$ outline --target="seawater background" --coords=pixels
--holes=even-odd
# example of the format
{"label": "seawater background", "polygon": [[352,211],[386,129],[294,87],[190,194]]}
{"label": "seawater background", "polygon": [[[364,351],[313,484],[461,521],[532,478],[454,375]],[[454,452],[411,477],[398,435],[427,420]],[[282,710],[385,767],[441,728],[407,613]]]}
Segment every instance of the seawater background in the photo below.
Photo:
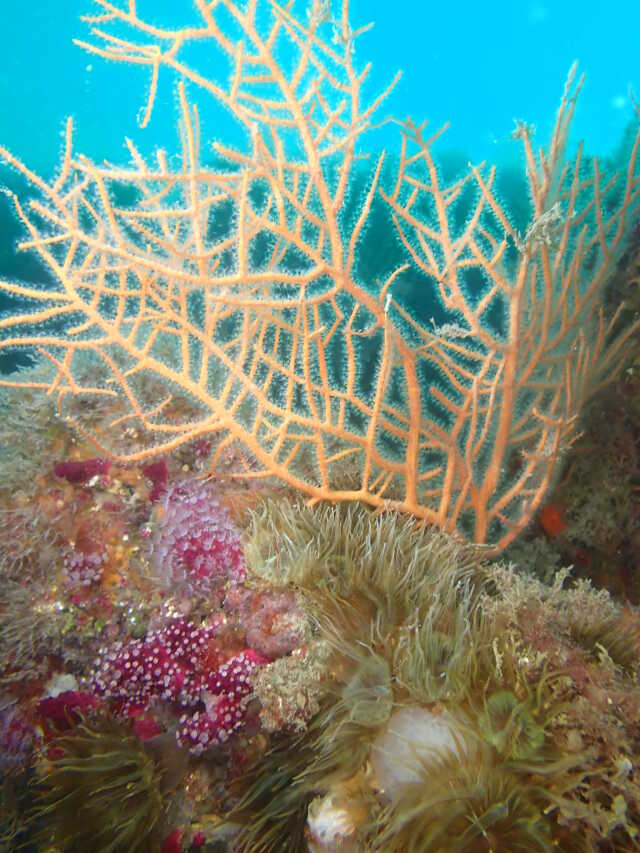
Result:
{"label": "seawater background", "polygon": [[[402,68],[404,77],[381,112],[422,120],[429,117],[433,129],[450,120],[451,127],[440,144],[440,151],[459,164],[486,159],[507,167],[520,157],[520,147],[509,139],[515,117],[536,125],[540,142],[547,140],[569,67],[576,58],[588,78],[579,102],[572,140],[585,139],[588,153],[608,154],[614,150],[633,115],[629,86],[640,96],[640,3],[629,0],[567,0],[539,2],[497,0],[445,2],[409,0],[351,0],[351,22],[355,28],[374,19],[375,28],[356,43],[356,66],[374,62],[366,94],[373,96]],[[149,74],[146,69],[109,62],[88,54],[73,44],[73,38],[89,39],[89,29],[78,17],[98,11],[89,0],[43,0],[29,5],[22,0],[2,0],[0,7],[0,142],[45,178],[55,173],[61,155],[61,137],[67,115],[75,116],[75,149],[98,161],[129,162],[123,139],[129,135],[145,155],[162,146],[170,153],[178,150],[175,122],[175,82],[168,72],[161,74],[159,96],[150,125],[143,131],[136,124],[145,102]],[[42,281],[43,272],[34,258],[14,252],[19,230],[8,198],[0,195],[0,277]],[[209,105],[206,93],[190,90],[202,112],[204,153],[209,138],[242,144],[242,136],[227,113]],[[163,26],[198,22],[191,0],[138,0],[139,14]],[[400,141],[398,131],[388,125],[368,145],[395,149]],[[212,74],[228,74],[216,56],[197,54],[200,67],[209,61]],[[0,183],[16,186],[15,174],[0,166]],[[332,12],[338,14],[339,0],[332,0]]]}

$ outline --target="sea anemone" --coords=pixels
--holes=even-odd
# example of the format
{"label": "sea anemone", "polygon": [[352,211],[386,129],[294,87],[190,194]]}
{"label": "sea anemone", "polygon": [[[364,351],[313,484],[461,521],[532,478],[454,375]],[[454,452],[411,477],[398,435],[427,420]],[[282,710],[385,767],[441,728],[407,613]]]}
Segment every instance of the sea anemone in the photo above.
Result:
{"label": "sea anemone", "polygon": [[163,811],[160,770],[137,738],[131,734],[130,726],[116,721],[108,716],[100,716],[83,722],[50,743],[44,763],[44,771],[38,787],[36,807],[33,819],[37,828],[37,840],[43,847],[77,851],[151,853],[159,848],[158,839],[162,829]]}
{"label": "sea anemone", "polygon": [[292,739],[288,738],[277,740],[268,754],[232,783],[231,792],[240,794],[233,809],[227,817],[229,823],[241,825],[240,832],[234,839],[234,850],[239,853],[307,853],[308,849],[305,835],[308,807],[314,796],[312,785],[299,783],[299,775],[306,771],[313,759],[313,753],[306,734]]}
{"label": "sea anemone", "polygon": [[[543,784],[511,772],[507,767],[483,762],[460,762],[453,756],[448,762],[439,765],[435,773],[424,767],[422,779],[406,787],[399,798],[380,812],[371,826],[370,850],[388,853],[446,853],[480,853],[484,851],[508,851],[512,853],[541,853],[557,849],[547,811],[553,803]],[[576,843],[576,850],[588,848]],[[572,847],[562,846],[567,852]]]}
{"label": "sea anemone", "polygon": [[433,529],[418,528],[412,520],[389,513],[375,514],[360,504],[325,505],[314,507],[270,500],[252,514],[246,551],[251,572],[277,585],[290,584],[302,590],[307,605],[321,629],[339,638],[348,637],[391,651],[388,640],[396,638],[399,628],[410,629],[421,624],[434,600],[438,599],[449,621],[459,598],[474,595],[481,588],[486,568],[476,549]]}
{"label": "sea anemone", "polygon": [[588,622],[582,621],[571,624],[570,631],[572,638],[580,645],[596,657],[604,651],[615,664],[631,673],[638,665],[640,650],[640,633],[637,624],[621,615],[604,613],[600,618],[593,619]]}
{"label": "sea anemone", "polygon": [[[376,797],[364,772],[378,734],[385,731],[398,700],[406,702],[412,685],[421,696],[432,680],[442,686],[440,669],[451,664],[457,691],[468,670],[462,650],[470,652],[470,618],[482,583],[483,565],[472,550],[433,530],[424,530],[391,514],[374,514],[359,505],[313,508],[268,502],[262,511],[254,512],[247,550],[252,571],[278,585],[294,585],[320,637],[331,647],[321,709],[301,736],[283,739],[278,747],[237,782],[243,794],[229,819],[243,825],[241,850],[303,850],[307,807],[313,802],[312,825],[306,827],[307,836],[328,836],[322,821],[338,807],[339,793],[355,779],[363,780],[359,806],[348,829],[357,841],[361,837],[360,826]],[[425,660],[420,627],[428,620],[434,639],[425,650],[444,649],[438,660]],[[398,647],[415,649],[411,663],[407,664]],[[422,672],[422,685],[416,685],[416,672]]]}
{"label": "sea anemone", "polygon": [[544,743],[545,735],[544,727],[536,720],[534,710],[529,702],[521,702],[510,690],[497,690],[484,699],[484,709],[479,718],[479,729],[486,741],[494,747],[499,754],[508,759],[525,760],[534,757],[541,749]]}
{"label": "sea anemone", "polygon": [[[478,550],[388,513],[373,513],[357,505],[313,508],[269,503],[253,513],[246,551],[251,572],[279,586],[294,588],[318,638],[330,648],[317,714],[306,722],[306,730],[273,735],[273,750],[260,756],[237,783],[237,804],[227,818],[240,826],[239,851],[305,851],[305,840],[317,853],[342,847],[389,853],[505,851],[516,852],[595,849],[599,839],[624,837],[613,806],[622,802],[633,824],[632,794],[619,795],[621,777],[590,743],[570,745],[568,735],[576,685],[561,668],[570,639],[568,605],[579,595],[591,607],[601,606],[593,590],[564,591],[561,576],[552,589],[535,585],[537,607],[550,617],[563,614],[562,630],[552,622],[537,626],[522,621],[521,608],[532,592],[522,579],[487,564]],[[590,805],[595,784],[602,793],[604,818],[592,819]]]}

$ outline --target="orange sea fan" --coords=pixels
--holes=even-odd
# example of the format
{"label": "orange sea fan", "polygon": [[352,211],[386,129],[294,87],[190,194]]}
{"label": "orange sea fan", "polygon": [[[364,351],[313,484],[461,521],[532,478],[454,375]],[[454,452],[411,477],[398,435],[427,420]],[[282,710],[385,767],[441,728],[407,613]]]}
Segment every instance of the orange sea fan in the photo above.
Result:
{"label": "orange sea fan", "polygon": [[[196,2],[199,26],[170,30],[142,19],[133,0],[124,5],[97,0],[98,14],[86,18],[92,33],[84,48],[109,60],[147,66],[152,74],[144,124],[155,104],[160,67],[178,74],[182,162],[174,171],[163,151],[147,161],[130,141],[131,167],[99,166],[73,153],[69,121],[62,171],[48,184],[3,148],[0,155],[37,187],[40,199],[14,205],[28,235],[19,247],[37,252],[57,283],[48,288],[3,282],[0,290],[30,306],[0,319],[0,348],[36,348],[52,369],[48,380],[15,377],[9,384],[41,388],[57,396],[61,413],[69,396],[113,402],[115,415],[97,431],[76,423],[106,455],[137,463],[199,438],[213,441],[212,471],[231,447],[245,465],[234,476],[275,478],[317,500],[357,500],[398,510],[501,550],[531,521],[543,502],[587,400],[620,370],[625,347],[639,324],[619,330],[620,309],[605,317],[602,296],[640,197],[638,133],[623,175],[603,176],[596,158],[585,164],[580,147],[573,163],[563,157],[581,80],[571,69],[549,145],[534,149],[533,128],[518,122],[514,135],[522,146],[532,207],[529,227],[520,235],[494,189],[496,168],[473,167],[458,180],[443,183],[432,150],[440,132],[427,136],[424,123],[404,122],[394,181],[387,180],[384,152],[361,173],[365,134],[395,82],[365,106],[362,89],[370,67],[356,69],[353,43],[369,28],[350,29],[348,0],[334,21],[321,0],[313,0],[308,16],[274,2]],[[244,149],[215,144],[216,165],[202,165],[198,110],[187,102],[185,81],[225,105],[248,135]],[[398,264],[362,281],[357,262],[378,211],[396,227]],[[195,65],[187,48],[198,40],[226,56],[231,74],[213,78]],[[441,326],[419,317],[401,293],[418,287],[422,304],[440,303]],[[141,434],[141,446],[123,451],[123,434]],[[124,184],[132,190],[130,204],[117,192]]]}

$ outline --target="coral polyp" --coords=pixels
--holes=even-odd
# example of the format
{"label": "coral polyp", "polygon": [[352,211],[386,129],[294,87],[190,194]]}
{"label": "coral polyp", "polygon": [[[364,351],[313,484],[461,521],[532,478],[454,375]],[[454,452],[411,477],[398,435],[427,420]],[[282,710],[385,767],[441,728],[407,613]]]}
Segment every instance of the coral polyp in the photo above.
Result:
{"label": "coral polyp", "polygon": [[157,518],[152,544],[154,569],[167,587],[174,589],[178,587],[191,594],[200,595],[210,595],[229,581],[236,583],[244,579],[244,553],[240,533],[231,520],[228,512],[205,485],[193,480],[183,480],[170,485],[164,492],[156,509]]}

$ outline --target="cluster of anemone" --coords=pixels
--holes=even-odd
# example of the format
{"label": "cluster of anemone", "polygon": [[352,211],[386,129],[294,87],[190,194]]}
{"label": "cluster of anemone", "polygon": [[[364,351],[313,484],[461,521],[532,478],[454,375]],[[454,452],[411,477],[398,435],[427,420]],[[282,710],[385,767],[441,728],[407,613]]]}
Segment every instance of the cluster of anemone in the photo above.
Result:
{"label": "cluster of anemone", "polygon": [[[550,655],[526,646],[517,623],[510,620],[512,602],[503,600],[492,566],[473,548],[389,514],[375,514],[359,506],[309,508],[298,505],[269,504],[254,514],[247,549],[250,570],[276,583],[287,583],[298,588],[319,632],[332,648],[321,707],[304,732],[281,733],[276,750],[254,764],[236,784],[237,804],[228,819],[242,825],[237,849],[303,853],[309,846],[318,853],[341,848],[389,853],[427,850],[469,853],[479,850],[595,850],[603,838],[615,838],[617,844],[632,843],[640,804],[628,786],[623,799],[615,782],[606,787],[602,765],[608,760],[595,744],[573,744],[570,730],[586,698],[574,703],[579,688]],[[611,804],[609,823],[595,821],[589,813],[604,812],[606,802]],[[615,796],[625,804],[625,819],[615,822]],[[598,809],[583,805],[592,792],[599,802]],[[559,633],[556,642],[570,644],[570,637]]]}
{"label": "cluster of anemone", "polygon": [[[153,597],[143,605],[152,623],[103,635],[93,674],[87,670],[99,641],[89,646],[78,632],[68,635],[86,657],[75,671],[90,694],[71,691],[37,704],[45,747],[40,753],[29,736],[34,730],[20,703],[3,716],[2,740],[19,766],[37,768],[35,826],[40,845],[82,850],[90,834],[97,849],[160,850],[162,838],[190,837],[182,790],[195,791],[194,778],[202,779],[201,797],[188,793],[188,807],[202,819],[204,804],[231,825],[227,830],[209,819],[208,837],[232,831],[238,853],[322,853],[339,848],[363,851],[594,850],[604,840],[621,849],[637,840],[640,808],[632,761],[640,749],[631,721],[638,719],[638,620],[581,583],[565,595],[563,571],[547,586],[485,561],[476,549],[392,513],[375,513],[357,504],[330,507],[266,500],[253,510],[248,531],[239,530],[214,483],[173,476],[175,459],[124,472],[101,459],[71,459],[57,465],[55,486],[67,495],[64,542],[58,548],[61,597],[84,590],[92,608],[109,604],[106,581],[116,565],[124,580],[111,594],[116,606],[151,588]],[[37,649],[58,650],[65,616],[50,593],[12,584],[5,589],[17,614],[0,631],[0,646],[12,649],[12,666],[30,665]],[[115,560],[115,538],[125,533],[133,539],[138,557]],[[116,505],[117,509],[101,527],[97,511]],[[73,825],[72,810],[87,815],[87,828]],[[170,789],[160,755],[172,765]],[[12,633],[25,637],[35,636],[22,649]],[[32,629],[36,603],[44,618]]]}

